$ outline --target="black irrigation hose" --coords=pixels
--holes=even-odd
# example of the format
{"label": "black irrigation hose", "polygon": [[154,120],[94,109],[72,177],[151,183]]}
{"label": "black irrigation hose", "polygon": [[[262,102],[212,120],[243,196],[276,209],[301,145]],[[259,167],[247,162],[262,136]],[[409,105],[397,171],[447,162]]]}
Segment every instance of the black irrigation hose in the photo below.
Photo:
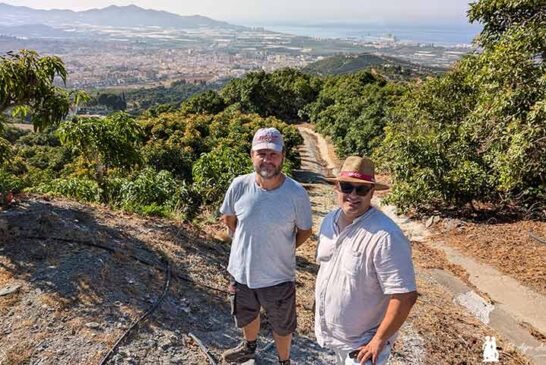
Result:
{"label": "black irrigation hose", "polygon": [[[172,269],[169,261],[165,259],[165,268],[159,267],[149,260],[140,258],[134,255],[129,255],[129,257],[147,265],[166,272],[166,279],[162,294],[156,301],[153,306],[148,309],[142,316],[132,322],[132,324],[116,342],[102,359],[99,365],[105,365],[122,342],[137,325],[155,311],[167,295],[171,280],[172,274]],[[72,242],[82,244],[87,246],[99,248],[105,250],[114,254],[118,253],[122,253],[122,251],[103,245],[89,241],[56,237],[24,236],[19,236],[26,239],[47,240],[52,240],[71,243]],[[230,294],[227,290],[214,287],[201,283],[181,274],[175,274],[176,277],[182,280],[190,282],[197,286],[203,287],[225,294]],[[210,363],[216,365],[208,350],[204,352]],[[201,341],[196,341],[201,349],[203,349],[204,345],[198,343]],[[191,337],[195,340],[194,336]]]}
{"label": "black irrigation hose", "polygon": [[104,357],[100,363],[100,365],[104,365],[107,363],[111,356],[122,342],[137,325],[144,320],[156,310],[167,295],[170,286],[171,278],[171,266],[169,262],[170,261],[166,261],[166,278],[163,290],[161,295],[156,301],[153,306],[148,309],[142,316],[132,322],[132,324],[116,342],[109,351]]}
{"label": "black irrigation hose", "polygon": [[[119,253],[125,255],[126,253],[120,250],[115,249],[111,247],[103,245],[90,241],[74,239],[70,239],[57,237],[26,236],[25,236],[18,236],[25,239],[47,240],[51,240],[64,242],[71,243],[77,243],[92,247],[103,249],[110,252],[114,254]],[[191,278],[182,274],[174,272],[174,276],[178,279],[189,282],[197,286],[205,288],[224,294],[230,294],[227,290],[208,285],[201,282],[198,282]],[[158,270],[162,271],[166,270],[162,267],[159,267],[154,263],[149,260],[141,258],[132,254],[127,256],[138,261],[143,264],[153,267]]]}
{"label": "black irrigation hose", "polygon": [[205,355],[210,365],[217,365],[216,361],[214,359],[210,353],[210,352],[202,342],[199,338],[192,333],[188,333],[188,336],[191,337]]}
{"label": "black irrigation hose", "polygon": [[[57,237],[28,236],[18,236],[26,239],[47,240],[51,240],[70,243],[76,243],[88,246],[102,249],[110,252],[114,254],[118,253],[124,255],[125,255],[125,252],[114,248],[97,243],[90,241]],[[165,269],[157,267],[153,262],[134,255],[127,255],[131,258],[139,262],[149,266],[152,266],[161,271]]]}

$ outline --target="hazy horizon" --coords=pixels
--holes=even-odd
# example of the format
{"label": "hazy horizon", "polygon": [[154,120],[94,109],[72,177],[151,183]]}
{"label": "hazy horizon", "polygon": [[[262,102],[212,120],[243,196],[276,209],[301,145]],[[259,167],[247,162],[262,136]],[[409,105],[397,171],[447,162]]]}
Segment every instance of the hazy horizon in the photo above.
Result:
{"label": "hazy horizon", "polygon": [[469,8],[468,0],[410,0],[403,2],[396,0],[384,0],[379,3],[372,0],[339,0],[335,3],[330,0],[278,0],[274,3],[256,0],[227,0],[219,2],[215,0],[197,0],[187,1],[182,4],[164,0],[120,0],[116,1],[100,0],[81,0],[76,3],[63,0],[0,0],[4,3],[17,6],[25,6],[37,9],[68,9],[78,11],[107,7],[111,5],[125,6],[133,4],[146,9],[162,10],[181,15],[200,15],[232,23],[260,25],[308,25],[329,23],[336,24],[404,24],[408,25],[431,24],[437,25],[448,24],[467,24],[466,13]]}

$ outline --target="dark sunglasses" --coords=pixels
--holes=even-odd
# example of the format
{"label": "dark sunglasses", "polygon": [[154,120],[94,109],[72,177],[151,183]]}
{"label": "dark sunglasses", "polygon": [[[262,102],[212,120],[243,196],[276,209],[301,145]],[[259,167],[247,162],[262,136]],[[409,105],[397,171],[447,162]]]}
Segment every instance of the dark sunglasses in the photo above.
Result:
{"label": "dark sunglasses", "polygon": [[354,185],[350,183],[344,182],[338,182],[338,190],[343,193],[346,194],[351,194],[355,189],[356,194],[360,196],[366,196],[372,188],[372,185]]}

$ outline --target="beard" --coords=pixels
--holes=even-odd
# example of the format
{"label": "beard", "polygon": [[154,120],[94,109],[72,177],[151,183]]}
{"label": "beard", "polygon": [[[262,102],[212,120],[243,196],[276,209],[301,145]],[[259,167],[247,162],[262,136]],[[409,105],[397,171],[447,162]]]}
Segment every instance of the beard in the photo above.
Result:
{"label": "beard", "polygon": [[271,179],[277,177],[282,171],[282,164],[277,167],[273,166],[275,165],[270,165],[260,164],[259,166],[255,166],[255,170],[257,174],[261,176],[264,179]]}

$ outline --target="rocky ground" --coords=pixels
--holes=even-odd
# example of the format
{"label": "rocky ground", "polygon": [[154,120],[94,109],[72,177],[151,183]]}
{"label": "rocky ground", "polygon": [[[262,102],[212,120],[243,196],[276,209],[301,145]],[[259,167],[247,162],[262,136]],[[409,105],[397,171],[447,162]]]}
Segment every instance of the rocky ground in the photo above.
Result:
{"label": "rocky ground", "polygon": [[[227,284],[225,268],[230,246],[191,226],[163,219],[144,218],[60,199],[51,200],[30,196],[8,211],[1,212],[2,242],[0,248],[0,290],[11,288],[11,292],[0,297],[0,364],[98,364],[122,334],[157,301],[166,286],[166,260],[170,263],[172,274],[166,296],[154,313],[131,332],[108,363],[122,364],[208,364],[206,358],[189,334],[195,335],[210,351],[213,358],[219,359],[222,351],[238,342],[239,335],[230,316],[225,290]],[[309,335],[309,322],[303,319],[296,337],[293,356],[300,364],[330,364],[331,356],[317,346]],[[275,353],[266,323],[263,329],[264,336],[260,346],[262,363],[273,363]],[[303,283],[298,280],[298,287],[307,286],[307,277],[311,278],[316,269],[313,264],[301,259]],[[312,304],[305,299],[297,301],[301,309],[310,313]]]}

